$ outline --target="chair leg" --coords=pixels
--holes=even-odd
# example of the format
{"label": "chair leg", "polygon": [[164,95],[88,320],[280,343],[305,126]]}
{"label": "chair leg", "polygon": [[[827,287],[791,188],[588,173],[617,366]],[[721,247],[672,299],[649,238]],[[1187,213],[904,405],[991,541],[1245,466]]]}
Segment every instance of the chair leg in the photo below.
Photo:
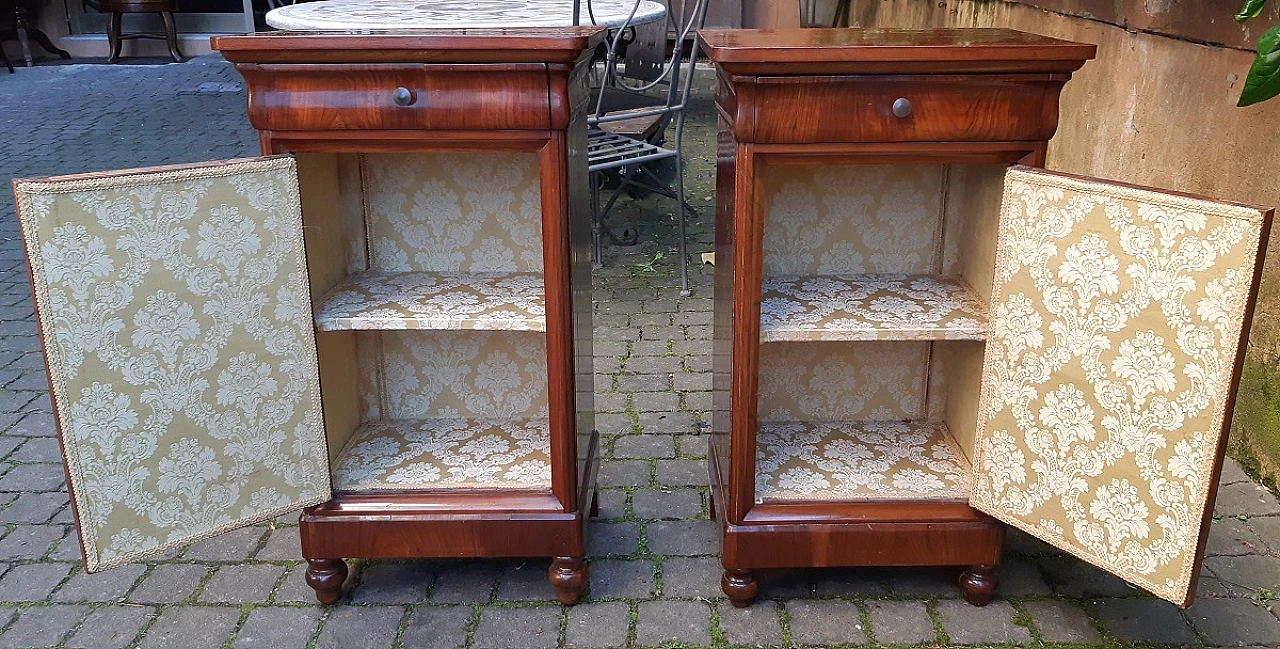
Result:
{"label": "chair leg", "polygon": [[3,49],[2,44],[0,44],[0,60],[3,60],[4,65],[8,70],[10,74],[16,73],[16,71],[11,61],[6,54]]}
{"label": "chair leg", "polygon": [[176,62],[182,62],[182,56],[178,48],[178,44],[175,20],[172,11],[160,12],[164,23],[166,41],[171,58]]}
{"label": "chair leg", "polygon": [[686,236],[686,227],[687,213],[685,201],[684,180],[684,167],[681,150],[677,147],[676,164],[677,201],[678,221],[678,230],[681,278],[681,297],[690,297],[692,293],[689,286],[688,265],[688,256]]}
{"label": "chair leg", "polygon": [[598,189],[599,173],[589,173],[591,213],[591,221],[594,265],[599,268],[602,264],[602,217],[599,202],[599,193]]}
{"label": "chair leg", "polygon": [[107,60],[108,64],[117,62],[120,56],[122,45],[121,30],[122,14],[118,12],[111,12],[109,18],[107,36],[108,34],[109,48],[110,52]]}
{"label": "chair leg", "polygon": [[28,36],[48,52],[56,55],[63,59],[71,59],[70,53],[55,46],[44,32],[38,29],[32,29],[28,28]]}

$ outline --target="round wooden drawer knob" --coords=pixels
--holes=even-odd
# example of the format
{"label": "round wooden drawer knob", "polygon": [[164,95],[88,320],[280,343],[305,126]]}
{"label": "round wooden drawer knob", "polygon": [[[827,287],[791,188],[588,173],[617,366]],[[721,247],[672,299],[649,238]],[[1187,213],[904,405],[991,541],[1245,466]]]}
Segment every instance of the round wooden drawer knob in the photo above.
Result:
{"label": "round wooden drawer knob", "polygon": [[392,98],[395,104],[403,107],[412,105],[416,99],[415,93],[410,89],[403,87],[399,87],[394,90]]}
{"label": "round wooden drawer knob", "polygon": [[892,111],[895,116],[899,118],[905,118],[911,115],[913,111],[913,107],[910,101],[906,98],[899,98],[892,104]]}

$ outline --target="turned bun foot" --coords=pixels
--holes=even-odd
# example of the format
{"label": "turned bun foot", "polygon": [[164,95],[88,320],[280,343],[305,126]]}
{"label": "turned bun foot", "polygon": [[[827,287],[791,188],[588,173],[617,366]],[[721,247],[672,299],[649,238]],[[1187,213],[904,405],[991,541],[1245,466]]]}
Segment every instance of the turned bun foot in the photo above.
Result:
{"label": "turned bun foot", "polygon": [[549,579],[556,591],[557,598],[560,603],[566,605],[573,605],[579,602],[587,582],[588,570],[585,560],[580,557],[555,557],[549,570]]}
{"label": "turned bun foot", "polygon": [[315,559],[309,558],[305,576],[307,584],[315,590],[317,600],[322,604],[328,605],[333,604],[341,597],[343,585],[348,575],[348,567],[345,561],[341,559]]}
{"label": "turned bun foot", "polygon": [[959,579],[959,583],[964,599],[974,606],[985,606],[991,602],[999,584],[998,571],[998,566],[990,565],[977,565],[969,568],[962,573]]}
{"label": "turned bun foot", "polygon": [[734,607],[745,608],[752,603],[758,592],[758,583],[754,578],[752,571],[741,569],[725,569],[721,583],[722,589]]}

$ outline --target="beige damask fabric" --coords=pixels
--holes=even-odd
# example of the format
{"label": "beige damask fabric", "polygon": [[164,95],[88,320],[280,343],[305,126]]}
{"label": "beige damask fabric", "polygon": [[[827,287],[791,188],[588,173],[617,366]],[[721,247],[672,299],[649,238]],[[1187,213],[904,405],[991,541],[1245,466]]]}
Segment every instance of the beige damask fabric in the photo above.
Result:
{"label": "beige damask fabric", "polygon": [[330,489],[295,169],[292,159],[272,158],[214,165],[19,182],[16,191],[59,424],[88,571],[103,569],[172,551],[180,545],[329,499]]}
{"label": "beige damask fabric", "polygon": [[921,342],[877,342],[854,345],[837,342],[772,343],[761,345],[757,410],[762,421],[824,421],[912,419],[924,419],[927,378],[929,371],[929,344]]}
{"label": "beige damask fabric", "polygon": [[445,155],[401,154],[363,154],[360,159],[366,199],[366,221],[368,230],[370,269],[377,272],[506,273],[541,273],[543,269],[542,222],[539,167],[536,153],[452,153]]}
{"label": "beige damask fabric", "polygon": [[511,489],[549,491],[551,486],[549,426],[546,418],[528,420],[484,419],[383,420],[359,429],[336,460],[333,473],[334,489],[340,491],[393,490],[428,490],[444,488]]}
{"label": "beige damask fabric", "polygon": [[1015,167],[1006,177],[990,328],[980,401],[974,506],[1179,604],[1186,600],[1214,465],[1221,451],[1225,407],[1232,390],[1232,373],[1255,269],[1264,214],[1256,208],[1185,198]]}
{"label": "beige damask fabric", "polygon": [[885,273],[922,274],[937,273],[941,261],[947,167],[935,165],[841,165],[816,168],[810,166],[780,165],[766,167],[762,174],[769,200],[765,207],[763,270],[765,276],[780,276]]}
{"label": "beige damask fabric", "polygon": [[321,331],[357,329],[409,330],[413,329],[545,331],[545,313],[542,275],[533,273],[494,273],[472,274],[442,273],[366,273],[349,278],[322,299],[315,315],[316,327]]}
{"label": "beige damask fabric", "polygon": [[985,339],[987,306],[962,279],[927,275],[879,274],[869,275],[775,276],[764,278],[762,289],[761,320],[761,341],[974,340]]}
{"label": "beige damask fabric", "polygon": [[969,494],[971,476],[968,463],[950,438],[944,424],[894,421],[864,421],[860,422],[770,422],[761,424],[757,439],[756,476],[756,502],[821,500],[940,500],[963,501]]}

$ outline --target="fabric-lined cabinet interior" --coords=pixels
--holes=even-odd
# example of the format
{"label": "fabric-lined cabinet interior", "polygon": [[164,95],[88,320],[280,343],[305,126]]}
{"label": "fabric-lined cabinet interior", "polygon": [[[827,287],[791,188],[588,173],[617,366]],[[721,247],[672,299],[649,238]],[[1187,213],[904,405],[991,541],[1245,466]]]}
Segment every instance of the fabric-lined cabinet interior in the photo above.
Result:
{"label": "fabric-lined cabinet interior", "polygon": [[770,164],[763,167],[764,227],[755,501],[968,500],[972,478],[970,468],[998,219],[1005,164],[937,165],[853,164],[834,166]]}
{"label": "fabric-lined cabinet interior", "polygon": [[305,153],[297,155],[328,443],[335,491],[469,489],[551,490],[539,165],[535,153],[430,153],[356,154]]}

